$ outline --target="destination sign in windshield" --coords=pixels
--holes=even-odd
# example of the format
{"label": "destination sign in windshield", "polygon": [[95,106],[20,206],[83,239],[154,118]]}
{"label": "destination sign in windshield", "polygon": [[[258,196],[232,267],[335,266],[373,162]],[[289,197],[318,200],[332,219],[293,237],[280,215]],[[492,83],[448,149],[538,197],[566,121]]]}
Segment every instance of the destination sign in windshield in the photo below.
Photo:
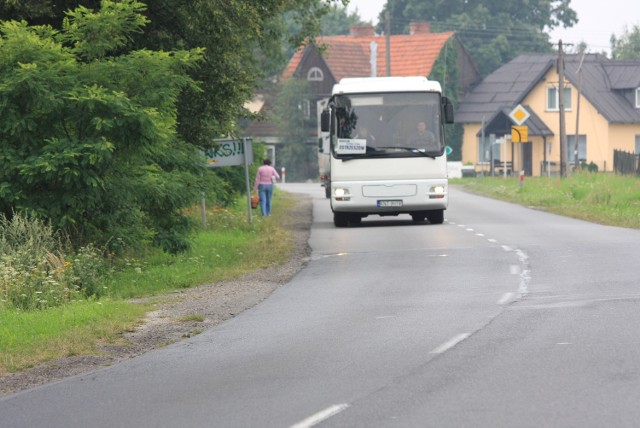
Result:
{"label": "destination sign in windshield", "polygon": [[337,142],[336,150],[335,150],[337,154],[366,154],[366,139],[338,139]]}

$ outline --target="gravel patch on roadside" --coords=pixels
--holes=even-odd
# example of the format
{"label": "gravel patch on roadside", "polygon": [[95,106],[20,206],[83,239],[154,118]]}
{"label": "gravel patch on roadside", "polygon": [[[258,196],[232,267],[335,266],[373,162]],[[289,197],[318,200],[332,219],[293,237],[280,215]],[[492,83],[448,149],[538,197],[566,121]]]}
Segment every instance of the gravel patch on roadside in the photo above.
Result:
{"label": "gravel patch on roadside", "polygon": [[308,260],[311,252],[308,242],[312,220],[312,201],[310,197],[296,194],[297,203],[290,216],[288,227],[293,232],[294,248],[289,259],[284,263],[255,271],[238,278],[204,285],[151,298],[157,309],[147,314],[146,318],[134,331],[125,333],[123,337],[127,345],[123,346],[103,346],[99,348],[100,355],[75,356],[52,361],[24,371],[0,377],[0,397],[9,395],[75,375],[89,372],[105,366],[112,365],[125,359],[136,357],[156,348],[168,345],[200,333],[227,320],[256,305],[268,297],[274,290],[290,281]]}

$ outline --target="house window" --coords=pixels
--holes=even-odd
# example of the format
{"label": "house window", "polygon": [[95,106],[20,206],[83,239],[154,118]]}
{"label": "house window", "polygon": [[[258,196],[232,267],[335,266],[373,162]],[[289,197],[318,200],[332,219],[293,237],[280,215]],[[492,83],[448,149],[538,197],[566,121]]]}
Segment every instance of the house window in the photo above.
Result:
{"label": "house window", "polygon": [[636,135],[635,138],[635,154],[640,154],[640,135]]}
{"label": "house window", "polygon": [[640,88],[637,88],[635,91],[635,106],[636,108],[640,108]]}
{"label": "house window", "polygon": [[313,67],[308,71],[307,78],[308,81],[323,81],[324,77],[322,70],[317,67]]}
{"label": "house window", "polygon": [[[547,87],[547,111],[559,111],[559,91],[557,87]],[[564,90],[564,94],[565,110],[571,110],[571,88],[565,87]]]}
{"label": "house window", "polygon": [[[586,162],[587,156],[587,146],[586,135],[579,135],[578,140],[578,158],[579,162]],[[569,162],[575,164],[575,135],[567,135],[567,158]]]}

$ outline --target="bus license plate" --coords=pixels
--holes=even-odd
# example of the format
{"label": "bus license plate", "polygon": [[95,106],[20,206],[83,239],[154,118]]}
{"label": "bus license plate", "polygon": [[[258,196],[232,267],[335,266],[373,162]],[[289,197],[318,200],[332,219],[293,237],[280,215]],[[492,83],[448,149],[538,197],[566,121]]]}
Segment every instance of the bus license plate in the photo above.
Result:
{"label": "bus license plate", "polygon": [[380,207],[402,207],[404,201],[400,200],[378,200],[377,202],[377,206]]}

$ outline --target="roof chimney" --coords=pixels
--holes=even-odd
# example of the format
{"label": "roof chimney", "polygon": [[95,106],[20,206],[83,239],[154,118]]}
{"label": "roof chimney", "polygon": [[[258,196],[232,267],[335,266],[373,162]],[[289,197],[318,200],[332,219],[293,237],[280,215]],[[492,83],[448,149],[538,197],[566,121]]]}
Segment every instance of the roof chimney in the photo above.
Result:
{"label": "roof chimney", "polygon": [[430,24],[429,22],[411,22],[410,25],[410,33],[411,35],[420,34],[426,34],[431,33]]}
{"label": "roof chimney", "polygon": [[370,55],[371,77],[377,77],[377,43],[373,41],[370,44]]}
{"label": "roof chimney", "polygon": [[350,27],[350,36],[354,37],[375,36],[375,31],[374,26],[370,25],[354,25]]}

